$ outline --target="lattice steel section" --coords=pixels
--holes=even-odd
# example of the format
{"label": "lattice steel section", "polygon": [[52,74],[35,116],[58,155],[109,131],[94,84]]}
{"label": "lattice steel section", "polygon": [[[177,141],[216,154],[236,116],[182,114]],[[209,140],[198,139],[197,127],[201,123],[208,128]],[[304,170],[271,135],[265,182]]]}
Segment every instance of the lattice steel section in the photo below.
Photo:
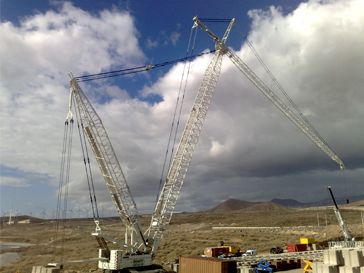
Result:
{"label": "lattice steel section", "polygon": [[336,217],[338,221],[338,223],[344,236],[345,241],[348,241],[352,240],[352,237],[346,224],[342,217],[341,213],[338,209],[334,208],[334,212]]}
{"label": "lattice steel section", "polygon": [[223,54],[220,50],[217,50],[204,75],[201,85],[199,89],[193,106],[188,120],[185,127],[175,155],[170,168],[164,185],[160,195],[153,215],[148,237],[154,239],[152,251],[155,253],[165,227],[169,224],[187,172],[188,167],[191,161],[193,152],[198,142],[199,136],[211,102],[220,73]]}
{"label": "lattice steel section", "polygon": [[248,66],[248,65],[241,60],[234,52],[227,47],[221,39],[212,32],[200,21],[195,17],[194,19],[195,23],[201,27],[205,31],[209,34],[217,45],[217,46],[221,48],[231,60],[234,64],[256,87],[290,120],[319,148],[324,152],[333,160],[338,163],[341,169],[345,168],[343,161],[339,157],[329,146],[321,136],[313,129],[311,125],[306,122],[300,115],[298,115],[280,99],[281,98],[272,91]]}
{"label": "lattice steel section", "polygon": [[145,245],[144,238],[140,228],[138,212],[123,172],[109,138],[100,118],[90,102],[74,78],[70,83],[74,103],[79,113],[83,128],[92,149],[113,201],[116,207],[123,224],[135,233],[134,237],[132,233],[130,236],[135,239],[133,245],[128,246],[132,249],[136,245]]}

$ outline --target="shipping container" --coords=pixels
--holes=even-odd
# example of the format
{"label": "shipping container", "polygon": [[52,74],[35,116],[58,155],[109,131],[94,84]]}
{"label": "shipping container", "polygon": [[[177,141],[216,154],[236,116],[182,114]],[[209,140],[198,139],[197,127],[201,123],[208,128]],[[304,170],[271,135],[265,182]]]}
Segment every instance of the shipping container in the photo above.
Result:
{"label": "shipping container", "polygon": [[207,257],[213,257],[217,258],[219,256],[223,254],[228,254],[229,252],[229,248],[227,245],[226,247],[222,246],[223,247],[206,247],[204,250],[204,255]]}
{"label": "shipping container", "polygon": [[306,251],[307,249],[307,245],[305,244],[288,244],[287,247],[287,252],[299,252]]}
{"label": "shipping container", "polygon": [[237,266],[236,261],[223,260],[214,258],[198,257],[189,257],[181,256],[179,260],[179,273],[237,273]]}

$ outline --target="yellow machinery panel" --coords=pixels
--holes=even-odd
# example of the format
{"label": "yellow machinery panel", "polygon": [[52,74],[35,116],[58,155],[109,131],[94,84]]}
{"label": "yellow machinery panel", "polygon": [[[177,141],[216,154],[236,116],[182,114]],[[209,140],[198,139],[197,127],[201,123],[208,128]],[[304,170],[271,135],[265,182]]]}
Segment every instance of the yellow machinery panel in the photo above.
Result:
{"label": "yellow machinery panel", "polygon": [[300,244],[311,244],[315,242],[315,239],[313,238],[301,237],[300,240]]}
{"label": "yellow machinery panel", "polygon": [[238,246],[224,246],[229,248],[229,253],[237,253],[237,252],[240,247]]}

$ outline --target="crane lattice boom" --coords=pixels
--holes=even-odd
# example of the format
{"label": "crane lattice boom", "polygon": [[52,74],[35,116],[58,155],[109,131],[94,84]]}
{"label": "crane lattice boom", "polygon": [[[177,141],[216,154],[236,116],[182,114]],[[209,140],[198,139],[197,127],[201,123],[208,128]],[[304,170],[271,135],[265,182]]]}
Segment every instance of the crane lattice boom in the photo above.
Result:
{"label": "crane lattice boom", "polygon": [[[187,170],[191,161],[193,152],[196,146],[214,93],[221,70],[222,57],[225,53],[218,46],[214,56],[205,72],[202,82],[196,96],[192,109],[181,137],[181,139],[169,170],[154,211],[148,233],[148,238],[152,239],[152,252],[155,253],[157,249],[165,227],[169,224],[187,172]],[[235,20],[232,20],[224,34],[223,42],[226,40],[233,24]]]}
{"label": "crane lattice boom", "polygon": [[70,83],[71,87],[71,102],[74,103],[76,110],[79,114],[79,119],[89,143],[92,149],[112,199],[117,209],[119,215],[123,223],[135,236],[131,235],[135,242],[128,246],[132,249],[136,245],[145,245],[144,237],[139,224],[139,215],[123,172],[107,133],[100,118],[90,102],[78,84],[75,78],[72,78]]}
{"label": "crane lattice boom", "polygon": [[195,24],[199,25],[203,30],[209,34],[218,46],[223,49],[223,50],[237,68],[260,90],[278,109],[300,129],[310,140],[340,166],[340,170],[345,168],[344,162],[340,158],[329,146],[317,132],[312,127],[302,115],[296,114],[296,112],[284,103],[282,99],[258,77],[238,55],[227,47],[223,41],[206,27],[196,16],[194,19]]}

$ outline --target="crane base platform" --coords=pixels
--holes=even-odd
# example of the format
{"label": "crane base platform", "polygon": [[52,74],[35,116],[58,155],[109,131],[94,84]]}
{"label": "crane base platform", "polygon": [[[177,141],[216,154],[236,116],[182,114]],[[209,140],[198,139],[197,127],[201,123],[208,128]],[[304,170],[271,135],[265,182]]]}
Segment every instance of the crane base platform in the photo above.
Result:
{"label": "crane base platform", "polygon": [[99,259],[98,265],[99,269],[110,270],[113,272],[119,272],[118,270],[126,269],[131,268],[136,269],[144,267],[152,266],[152,254],[128,254],[124,252],[126,251],[120,250],[113,250],[107,251],[103,249],[99,249]]}
{"label": "crane base platform", "polygon": [[166,273],[166,271],[161,267],[163,266],[155,265],[151,265],[149,266],[145,266],[133,268],[127,268],[119,270],[106,270],[103,272],[108,273]]}

